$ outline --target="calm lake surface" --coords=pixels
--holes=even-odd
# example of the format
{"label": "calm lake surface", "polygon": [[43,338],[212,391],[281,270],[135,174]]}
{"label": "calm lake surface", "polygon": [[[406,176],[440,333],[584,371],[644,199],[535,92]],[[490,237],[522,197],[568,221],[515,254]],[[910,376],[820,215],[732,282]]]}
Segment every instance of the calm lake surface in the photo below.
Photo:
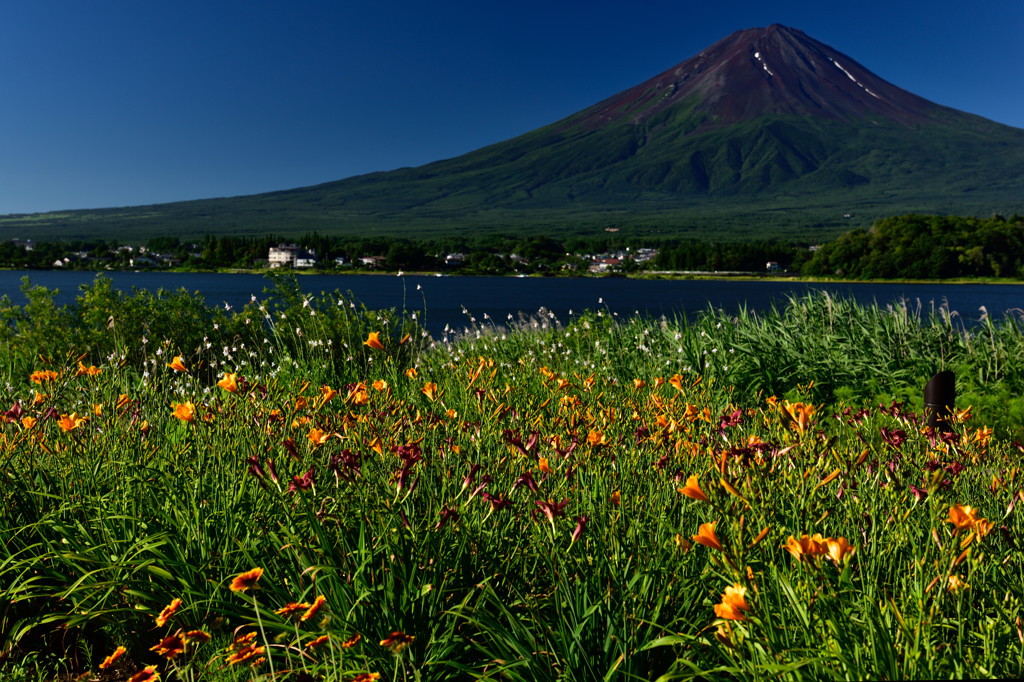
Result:
{"label": "calm lake surface", "polygon": [[[944,304],[961,315],[967,325],[981,317],[983,307],[998,320],[1007,310],[1024,309],[1024,286],[977,284],[834,284],[800,283],[766,280],[637,280],[622,278],[590,278],[442,277],[407,275],[298,275],[298,282],[305,292],[314,294],[339,292],[350,295],[369,308],[404,308],[418,312],[419,319],[435,335],[447,325],[456,330],[489,320],[504,324],[510,315],[535,314],[542,306],[564,322],[585,309],[604,309],[623,318],[637,313],[653,317],[686,315],[690,320],[710,306],[732,312],[744,306],[757,312],[785,304],[788,298],[819,290],[867,304],[887,305],[905,300],[915,309],[919,304],[926,311]],[[240,309],[255,295],[260,299],[271,281],[258,274],[135,272],[104,272],[118,290],[176,290],[180,288],[200,293],[208,305],[227,305]],[[58,290],[57,304],[73,303],[81,285],[92,283],[98,273],[50,271],[0,271],[0,295],[7,295],[16,305],[26,302],[20,290],[23,276],[35,284]]]}

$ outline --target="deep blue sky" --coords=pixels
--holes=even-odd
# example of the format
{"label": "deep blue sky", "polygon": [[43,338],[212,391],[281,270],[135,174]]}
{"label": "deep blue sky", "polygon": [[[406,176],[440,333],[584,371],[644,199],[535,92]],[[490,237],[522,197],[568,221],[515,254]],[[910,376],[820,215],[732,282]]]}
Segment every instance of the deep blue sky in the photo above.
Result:
{"label": "deep blue sky", "polygon": [[0,14],[0,214],[144,204],[287,189],[452,157],[555,121],[673,66],[736,30],[779,23],[796,28],[850,56],[886,80],[936,102],[1024,129],[1024,1],[970,2],[961,0],[837,2],[686,2],[662,0],[517,1],[309,0],[172,0],[21,0],[6,2]]}

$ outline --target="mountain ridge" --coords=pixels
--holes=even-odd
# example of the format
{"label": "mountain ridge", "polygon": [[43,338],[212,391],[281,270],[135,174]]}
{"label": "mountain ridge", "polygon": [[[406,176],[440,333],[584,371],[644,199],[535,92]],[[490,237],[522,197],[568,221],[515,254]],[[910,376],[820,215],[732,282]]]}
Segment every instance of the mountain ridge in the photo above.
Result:
{"label": "mountain ridge", "polygon": [[312,186],[248,196],[114,209],[62,212],[60,216],[0,217],[0,234],[30,228],[64,235],[119,228],[172,230],[182,234],[319,231],[330,234],[370,233],[421,237],[450,232],[593,230],[612,225],[628,230],[691,235],[705,228],[721,235],[723,228],[740,235],[751,220],[766,224],[778,236],[829,237],[851,226],[848,214],[861,224],[899,212],[982,214],[1019,211],[1024,193],[1024,131],[934,103],[885,81],[849,57],[796,29],[777,25],[737,31],[668,70],[545,127],[455,157],[415,167],[365,174]]}

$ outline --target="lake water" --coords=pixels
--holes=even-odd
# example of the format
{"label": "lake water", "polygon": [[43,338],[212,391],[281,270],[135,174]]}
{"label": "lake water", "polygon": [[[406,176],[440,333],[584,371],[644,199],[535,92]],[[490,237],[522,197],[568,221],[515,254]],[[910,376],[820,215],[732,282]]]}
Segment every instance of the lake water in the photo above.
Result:
{"label": "lake water", "polygon": [[[865,303],[889,304],[907,299],[914,308],[920,303],[926,310],[946,304],[968,323],[981,317],[983,307],[998,320],[1006,310],[1024,309],[1024,286],[996,284],[835,284],[801,283],[769,280],[638,280],[622,278],[555,278],[398,276],[394,275],[299,275],[297,280],[305,293],[350,293],[356,300],[373,309],[395,307],[418,311],[420,320],[435,334],[447,325],[457,330],[471,325],[471,320],[505,322],[509,315],[535,314],[542,306],[564,322],[574,313],[601,308],[621,317],[638,313],[654,317],[686,315],[690,320],[710,306],[732,312],[743,306],[756,311],[784,305],[788,297],[819,290]],[[137,272],[105,272],[117,289],[176,290],[180,288],[200,293],[209,305],[244,306],[254,295],[261,297],[270,280],[255,274]],[[73,303],[81,286],[92,282],[97,273],[61,271],[0,271],[0,294],[7,294],[17,305],[25,302],[20,290],[22,277],[29,277],[33,284],[58,290],[57,303]]]}

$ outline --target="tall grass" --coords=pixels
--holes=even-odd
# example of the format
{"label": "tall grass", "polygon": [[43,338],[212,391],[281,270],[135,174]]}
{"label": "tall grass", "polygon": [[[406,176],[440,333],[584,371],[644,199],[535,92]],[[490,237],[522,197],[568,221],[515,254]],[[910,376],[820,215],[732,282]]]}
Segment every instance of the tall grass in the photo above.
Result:
{"label": "tall grass", "polygon": [[[167,310],[177,293],[124,297],[94,285],[88,307],[111,306],[85,323],[85,310],[46,308],[37,320],[8,310],[10,342],[35,339],[8,357],[8,403],[0,445],[0,669],[5,679],[47,679],[59,673],[129,676],[148,667],[181,679],[476,679],[903,678],[1020,676],[1024,653],[1021,541],[1019,416],[1011,402],[965,409],[972,391],[1009,395],[1018,390],[1020,329],[1014,318],[966,331],[952,314],[864,307],[825,297],[799,299],[766,315],[708,313],[693,321],[620,319],[600,309],[560,321],[545,313],[522,326],[474,323],[469,332],[426,338],[396,314],[366,311],[339,295],[301,296],[284,282],[240,312],[194,307],[194,318]],[[962,393],[948,433],[927,430],[917,412],[924,379],[945,367],[956,370]],[[132,310],[148,326],[136,337],[114,331],[130,327]],[[126,653],[100,673],[99,664],[120,645]]]}

